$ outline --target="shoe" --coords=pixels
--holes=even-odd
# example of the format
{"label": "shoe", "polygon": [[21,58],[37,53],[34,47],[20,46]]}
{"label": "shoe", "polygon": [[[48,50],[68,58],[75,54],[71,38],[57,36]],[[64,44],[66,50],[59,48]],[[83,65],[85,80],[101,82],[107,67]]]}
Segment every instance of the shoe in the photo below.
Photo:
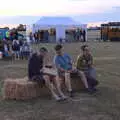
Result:
{"label": "shoe", "polygon": [[91,88],[87,88],[87,92],[90,94],[93,94],[95,91]]}
{"label": "shoe", "polygon": [[66,101],[68,97],[66,96],[64,96],[60,98],[64,101],[65,99]]}
{"label": "shoe", "polygon": [[58,97],[56,99],[57,103],[58,102],[62,101],[62,98]]}
{"label": "shoe", "polygon": [[99,91],[95,88],[91,88],[96,92]]}
{"label": "shoe", "polygon": [[69,94],[70,97],[74,97],[74,95],[73,91],[70,91]]}

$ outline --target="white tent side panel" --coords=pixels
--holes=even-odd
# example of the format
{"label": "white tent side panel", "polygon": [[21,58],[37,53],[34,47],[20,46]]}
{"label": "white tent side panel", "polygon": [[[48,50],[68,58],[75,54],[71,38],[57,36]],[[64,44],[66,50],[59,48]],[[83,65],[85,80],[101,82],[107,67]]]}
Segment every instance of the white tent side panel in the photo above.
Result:
{"label": "white tent side panel", "polygon": [[65,32],[65,27],[63,26],[57,26],[56,29],[56,40],[59,40],[60,38],[65,39],[65,35],[66,37]]}

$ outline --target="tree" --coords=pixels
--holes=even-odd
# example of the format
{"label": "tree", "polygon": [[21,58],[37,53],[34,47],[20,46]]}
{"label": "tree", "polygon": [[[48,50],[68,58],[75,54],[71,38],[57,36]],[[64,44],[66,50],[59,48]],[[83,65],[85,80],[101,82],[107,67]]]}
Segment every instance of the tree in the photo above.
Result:
{"label": "tree", "polygon": [[3,28],[9,30],[9,27],[5,27]]}
{"label": "tree", "polygon": [[19,25],[17,28],[18,31],[26,31],[26,25],[20,24]]}

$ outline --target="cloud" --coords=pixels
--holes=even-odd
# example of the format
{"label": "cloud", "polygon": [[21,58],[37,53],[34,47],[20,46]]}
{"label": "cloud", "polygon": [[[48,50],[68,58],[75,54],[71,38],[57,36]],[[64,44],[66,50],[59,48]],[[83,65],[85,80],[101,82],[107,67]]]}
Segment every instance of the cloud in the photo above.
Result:
{"label": "cloud", "polygon": [[86,14],[99,13],[103,13],[107,11],[111,11],[113,7],[118,6],[120,6],[120,1],[118,0],[19,0],[21,1],[13,0],[2,0],[1,2],[2,6],[0,8],[0,15],[2,16],[7,15],[5,16],[16,15],[38,15],[42,16],[53,15],[65,15],[82,14]]}
{"label": "cloud", "polygon": [[113,7],[113,9],[110,9],[112,10],[104,13],[96,13],[84,15],[79,15],[73,16],[74,19],[78,21],[80,21],[84,23],[97,22],[111,22],[109,21],[113,22],[112,21],[120,22],[120,18],[119,13],[120,13],[120,9],[116,8],[118,9],[116,11]]}
{"label": "cloud", "polygon": [[[104,21],[120,21],[119,12],[120,14],[120,0],[19,0],[21,1],[13,0],[2,0],[1,3],[0,12],[1,20],[0,18],[0,23],[17,23],[27,23],[29,24],[34,22],[40,18],[42,16],[66,16],[73,17],[74,19],[83,23],[95,22]],[[2,17],[4,16],[18,16],[18,17]],[[19,16],[23,16],[21,17],[20,18]]]}

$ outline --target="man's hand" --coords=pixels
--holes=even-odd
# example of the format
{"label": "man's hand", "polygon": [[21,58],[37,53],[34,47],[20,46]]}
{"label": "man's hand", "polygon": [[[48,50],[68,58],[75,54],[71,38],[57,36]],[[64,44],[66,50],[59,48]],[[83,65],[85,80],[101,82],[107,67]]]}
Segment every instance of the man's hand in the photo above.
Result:
{"label": "man's hand", "polygon": [[68,70],[65,72],[69,73],[72,73],[72,70]]}
{"label": "man's hand", "polygon": [[44,72],[44,68],[43,67],[40,71],[40,72]]}
{"label": "man's hand", "polygon": [[89,66],[92,66],[92,62],[90,60],[88,63]]}

